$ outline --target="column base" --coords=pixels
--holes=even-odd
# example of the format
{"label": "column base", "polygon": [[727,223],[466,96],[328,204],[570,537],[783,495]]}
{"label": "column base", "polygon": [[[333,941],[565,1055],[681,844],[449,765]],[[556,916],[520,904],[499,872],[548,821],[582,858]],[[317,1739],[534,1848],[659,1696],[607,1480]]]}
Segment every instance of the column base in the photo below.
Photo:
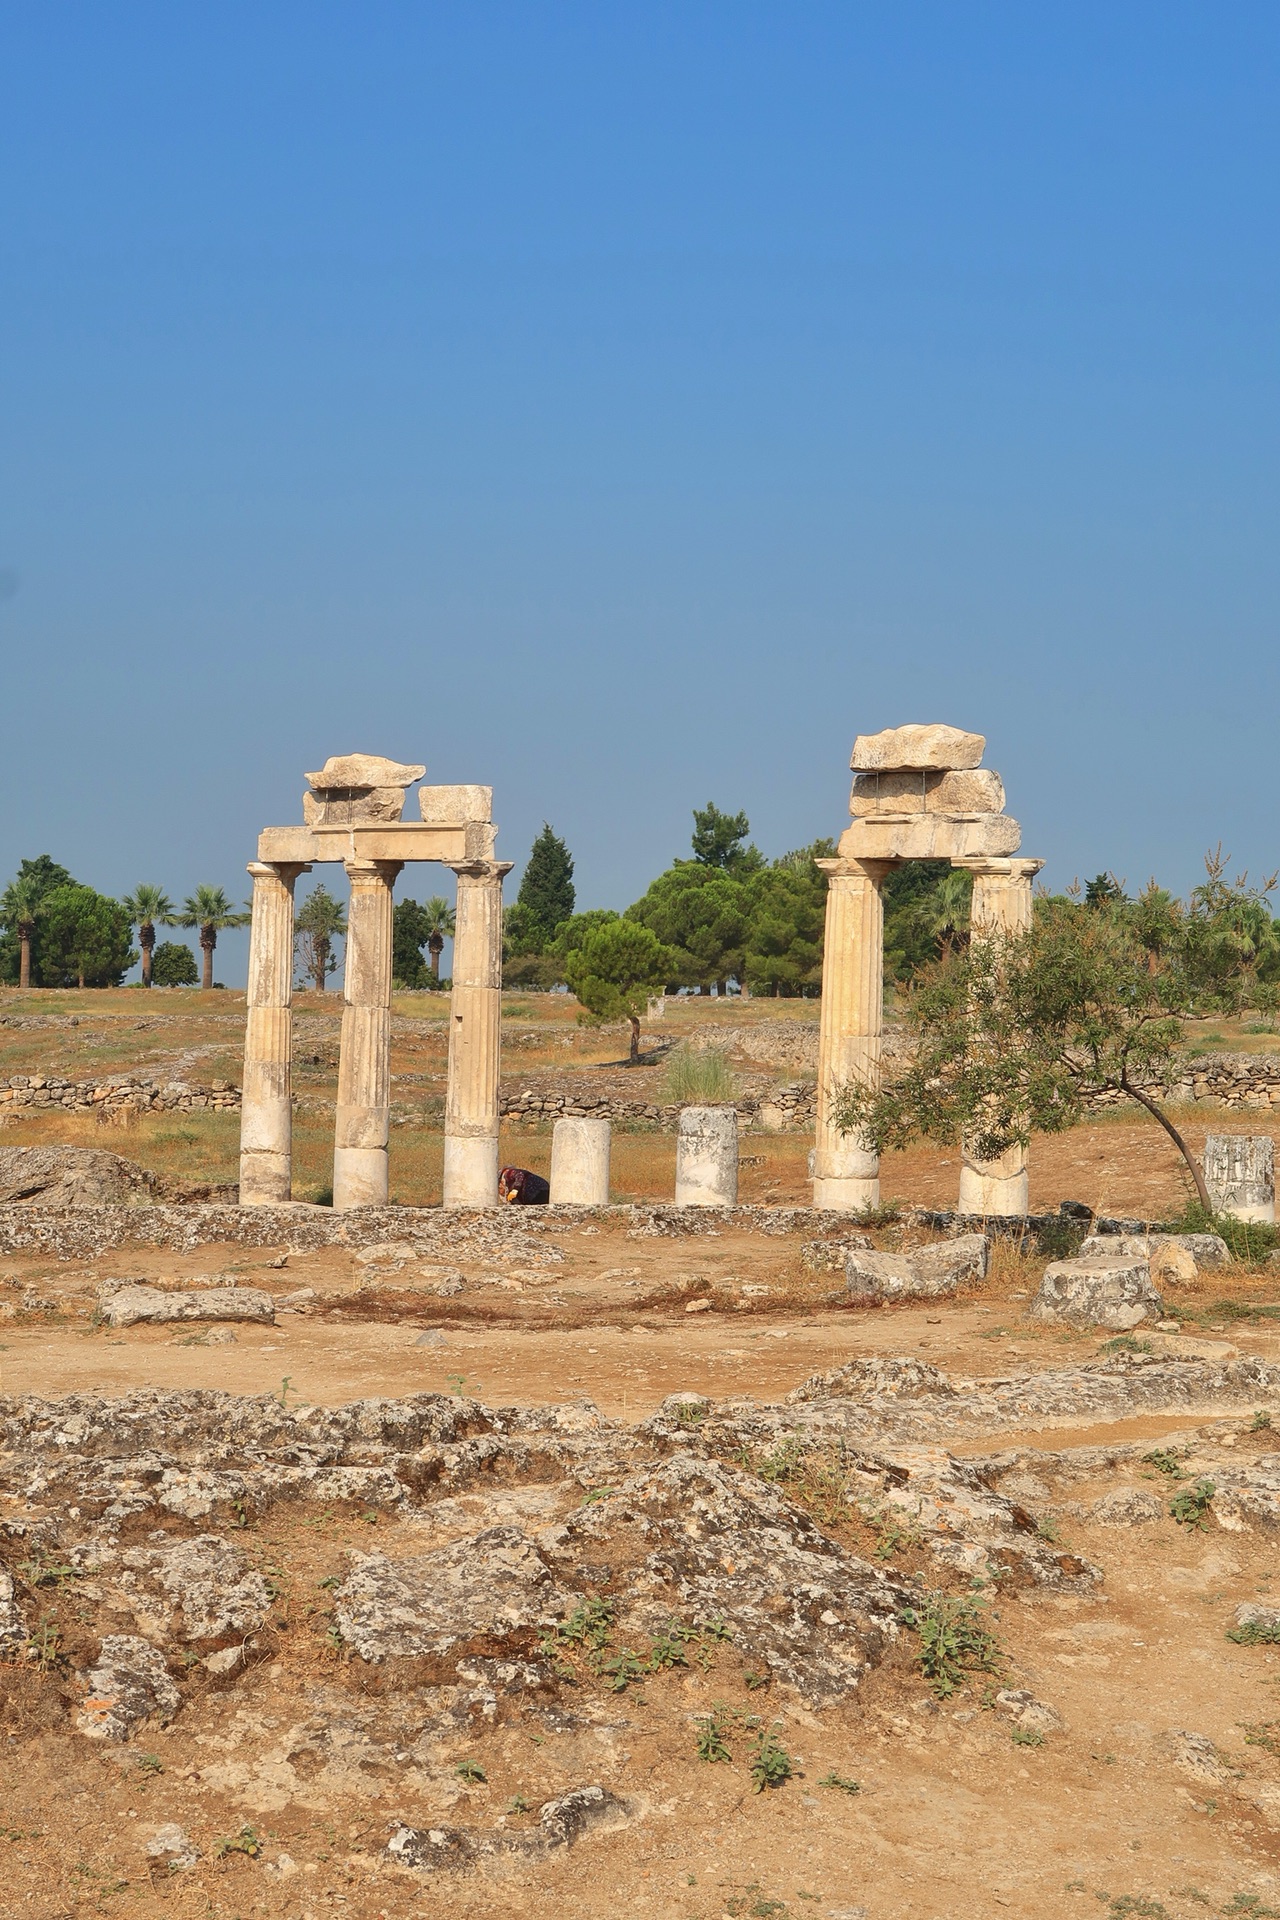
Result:
{"label": "column base", "polygon": [[607,1206],[609,1202],[611,1123],[606,1119],[563,1117],[555,1122],[553,1130],[550,1177],[550,1201],[552,1205]]}
{"label": "column base", "polygon": [[1025,1170],[1009,1175],[987,1174],[977,1167],[963,1165],[960,1178],[958,1210],[961,1214],[982,1217],[1025,1217],[1029,1209],[1029,1193],[1028,1176]]}
{"label": "column base", "polygon": [[498,1203],[499,1148],[497,1137],[482,1135],[446,1135],[444,1145],[443,1204],[447,1208],[495,1208]]}
{"label": "column base", "polygon": [[1276,1220],[1275,1202],[1257,1204],[1224,1204],[1221,1210],[1224,1214],[1244,1222],[1274,1224]]}
{"label": "column base", "polygon": [[815,1177],[812,1182],[813,1192],[812,1204],[815,1208],[835,1211],[852,1212],[878,1208],[880,1204],[880,1184],[878,1178],[845,1176],[841,1177]]}
{"label": "column base", "polygon": [[246,1150],[241,1152],[239,1166],[239,1205],[244,1206],[264,1206],[291,1202],[291,1157],[289,1152]]}
{"label": "column base", "polygon": [[387,1149],[383,1147],[341,1147],[335,1147],[334,1158],[333,1204],[334,1210],[347,1210],[360,1207],[387,1205],[389,1196],[389,1166]]}

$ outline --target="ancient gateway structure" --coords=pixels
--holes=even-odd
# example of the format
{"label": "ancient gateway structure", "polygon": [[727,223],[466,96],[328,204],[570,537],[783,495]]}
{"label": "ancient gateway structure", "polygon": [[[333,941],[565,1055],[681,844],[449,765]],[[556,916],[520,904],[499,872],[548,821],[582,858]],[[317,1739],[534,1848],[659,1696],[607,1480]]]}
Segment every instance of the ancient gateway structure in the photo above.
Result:
{"label": "ancient gateway structure", "polygon": [[425,768],[360,754],[333,757],[308,777],[303,826],[266,828],[259,837],[257,860],[249,866],[253,884],[240,1158],[240,1204],[267,1205],[290,1201],[292,1168],[292,999],[295,881],[318,862],[342,861],[350,884],[334,1157],[333,1206],[338,1209],[387,1203],[392,953],[392,888],[404,864],[435,860],[451,867],[458,881],[446,1102],[443,1195],[446,1208],[497,1205],[498,1167],[502,882],[511,864],[495,861],[491,787],[466,785],[418,787],[421,823],[402,821],[406,790],[424,777]]}
{"label": "ancient gateway structure", "polygon": [[[1018,857],[1020,825],[1004,813],[1004,787],[998,774],[981,766],[985,737],[938,724],[904,726],[857,738],[853,751],[852,824],[839,841],[837,857],[820,863],[830,876],[826,914],[813,1181],[814,1206],[850,1210],[879,1204],[879,1164],[874,1150],[835,1127],[831,1108],[841,1086],[851,1080],[873,1088],[880,1082],[883,1005],[883,882],[895,865],[914,859],[944,859],[973,873],[971,937],[990,939],[1024,930],[1031,924],[1033,878],[1044,862]],[[959,1212],[982,1216],[1025,1215],[1029,1208],[1025,1149],[1016,1146],[995,1162],[982,1162],[964,1150],[960,1180]]]}

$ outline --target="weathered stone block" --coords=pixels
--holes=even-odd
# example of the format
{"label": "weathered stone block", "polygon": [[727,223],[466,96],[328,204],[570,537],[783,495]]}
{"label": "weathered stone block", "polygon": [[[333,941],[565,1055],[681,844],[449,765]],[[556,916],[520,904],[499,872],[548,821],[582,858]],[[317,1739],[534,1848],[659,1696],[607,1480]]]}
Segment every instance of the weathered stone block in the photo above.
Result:
{"label": "weathered stone block", "polygon": [[423,823],[450,825],[475,822],[489,823],[492,819],[492,787],[472,784],[421,786],[417,792]]}
{"label": "weathered stone block", "polygon": [[868,1252],[856,1247],[848,1249],[845,1260],[846,1285],[851,1298],[870,1303],[912,1298],[934,1298],[954,1293],[964,1282],[986,1276],[990,1242],[984,1234],[971,1234],[937,1245],[921,1248],[907,1254]]}
{"label": "weathered stone block", "polygon": [[114,1291],[102,1303],[103,1319],[112,1328],[123,1328],[140,1323],[181,1323],[199,1321],[236,1321],[271,1323],[274,1319],[274,1304],[270,1294],[253,1288],[213,1288],[188,1291],[166,1290],[140,1284],[125,1286]]}
{"label": "weathered stone block", "polygon": [[860,773],[853,779],[849,811],[857,818],[881,813],[941,813],[946,814],[1003,813],[1006,794],[999,774],[993,770],[978,768],[969,771]]}
{"label": "weathered stone block", "polygon": [[689,1106],[681,1111],[677,1136],[675,1206],[732,1206],[737,1203],[738,1179],[738,1116],[735,1108],[724,1106]]}
{"label": "weathered stone block", "polygon": [[1098,1256],[1147,1260],[1154,1283],[1192,1285],[1197,1281],[1201,1259],[1205,1265],[1219,1265],[1229,1258],[1229,1249],[1216,1234],[1172,1235],[1109,1234],[1088,1236],[1081,1247],[1079,1257],[1087,1259]]}
{"label": "weathered stone block", "polygon": [[77,1729],[89,1738],[123,1742],[141,1725],[150,1720],[164,1722],[172,1718],[180,1703],[179,1690],[167,1672],[164,1655],[144,1639],[130,1635],[109,1635],[102,1640],[98,1663],[81,1678],[86,1693],[77,1715]]}
{"label": "weathered stone block", "polygon": [[424,778],[426,766],[394,762],[383,757],[363,754],[350,754],[341,756],[331,756],[320,770],[305,776],[313,790],[396,788],[403,789]]}
{"label": "weathered stone block", "polygon": [[397,787],[384,787],[367,790],[342,789],[302,794],[303,823],[311,827],[357,824],[372,822],[397,822],[402,818],[404,803],[404,789]]}
{"label": "weathered stone block", "polygon": [[1003,856],[1016,852],[1021,840],[1020,823],[1004,814],[979,814],[969,818],[927,813],[898,818],[870,817],[856,819],[838,841],[840,857],[861,860],[949,859],[953,861],[986,856]]}
{"label": "weathered stone block", "polygon": [[968,770],[979,766],[986,743],[984,736],[939,723],[911,724],[856,737],[850,764],[855,771],[938,770]]}
{"label": "weathered stone block", "polygon": [[1214,1209],[1244,1220],[1273,1222],[1275,1218],[1274,1143],[1270,1136],[1209,1135],[1205,1138],[1204,1177]]}
{"label": "weathered stone block", "polygon": [[1062,1320],[1123,1331],[1164,1317],[1164,1305],[1152,1282],[1147,1260],[1122,1256],[1096,1255],[1053,1263],[1046,1268],[1040,1288],[1028,1311],[1028,1318],[1045,1321]]}

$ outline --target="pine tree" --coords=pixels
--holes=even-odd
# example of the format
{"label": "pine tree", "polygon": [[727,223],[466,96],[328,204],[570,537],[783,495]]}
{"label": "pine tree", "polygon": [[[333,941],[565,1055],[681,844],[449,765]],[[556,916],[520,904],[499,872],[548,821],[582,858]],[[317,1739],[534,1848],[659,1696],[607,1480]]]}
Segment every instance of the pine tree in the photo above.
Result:
{"label": "pine tree", "polygon": [[558,927],[573,915],[577,894],[573,884],[574,861],[565,843],[546,822],[534,842],[518,893],[517,902],[531,931],[544,943],[552,939]]}

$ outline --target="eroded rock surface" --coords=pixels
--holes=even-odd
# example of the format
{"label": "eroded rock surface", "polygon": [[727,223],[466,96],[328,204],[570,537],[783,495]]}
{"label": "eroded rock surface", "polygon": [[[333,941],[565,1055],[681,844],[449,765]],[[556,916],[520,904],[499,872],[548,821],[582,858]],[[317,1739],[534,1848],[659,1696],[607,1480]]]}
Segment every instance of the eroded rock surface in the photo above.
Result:
{"label": "eroded rock surface", "polygon": [[103,1639],[97,1663],[83,1676],[84,1695],[77,1714],[78,1731],[92,1739],[124,1742],[146,1722],[166,1722],[176,1712],[180,1703],[179,1689],[168,1674],[163,1653],[143,1638],[131,1635],[110,1635]]}
{"label": "eroded rock surface", "polygon": [[271,1295],[262,1290],[245,1287],[228,1287],[182,1290],[157,1288],[143,1284],[133,1284],[111,1290],[100,1307],[105,1323],[114,1328],[124,1328],[140,1323],[230,1322],[273,1323],[274,1303]]}

